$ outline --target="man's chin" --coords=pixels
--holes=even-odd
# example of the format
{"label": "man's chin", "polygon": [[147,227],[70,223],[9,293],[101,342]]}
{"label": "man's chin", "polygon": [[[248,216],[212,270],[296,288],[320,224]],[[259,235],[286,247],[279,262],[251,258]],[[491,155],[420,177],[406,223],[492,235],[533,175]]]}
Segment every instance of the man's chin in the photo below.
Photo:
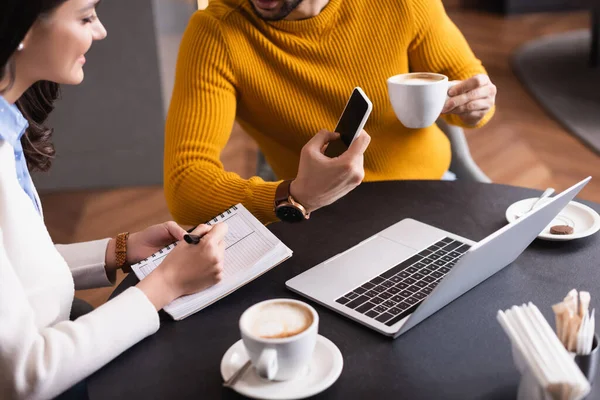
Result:
{"label": "man's chin", "polygon": [[285,18],[288,14],[282,15],[282,10],[284,6],[280,4],[279,6],[272,9],[261,8],[257,4],[250,0],[251,3],[256,14],[261,18],[265,20],[272,21],[277,21]]}
{"label": "man's chin", "polygon": [[257,14],[263,19],[266,20],[272,21],[281,19],[278,14],[279,14],[278,10],[272,11],[274,10],[268,10],[256,9]]}

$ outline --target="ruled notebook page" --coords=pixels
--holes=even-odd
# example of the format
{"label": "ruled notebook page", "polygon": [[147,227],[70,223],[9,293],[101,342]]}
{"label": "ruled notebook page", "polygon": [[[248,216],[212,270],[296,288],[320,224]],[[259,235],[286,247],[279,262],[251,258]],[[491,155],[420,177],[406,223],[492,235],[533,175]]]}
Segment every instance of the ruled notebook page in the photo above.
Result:
{"label": "ruled notebook page", "polygon": [[[211,225],[224,221],[228,226],[228,232],[224,240],[226,245],[223,278],[221,282],[196,294],[181,297],[168,304],[164,309],[176,319],[182,319],[191,314],[198,311],[230,293],[239,287],[272,268],[291,256],[292,252],[243,206],[239,203],[207,223]],[[144,278],[157,267],[177,244],[172,244],[139,263],[131,266],[140,280]],[[188,245],[184,243],[179,245]]]}

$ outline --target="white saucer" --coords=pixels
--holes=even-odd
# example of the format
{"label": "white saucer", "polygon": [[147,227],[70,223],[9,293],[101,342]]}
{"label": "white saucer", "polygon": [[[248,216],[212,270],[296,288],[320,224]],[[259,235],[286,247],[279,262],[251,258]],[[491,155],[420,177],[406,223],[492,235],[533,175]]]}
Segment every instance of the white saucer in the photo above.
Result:
{"label": "white saucer", "polygon": [[[538,236],[538,238],[551,241],[566,241],[585,237],[596,233],[600,228],[600,215],[595,211],[589,207],[575,201],[571,201],[547,227]],[[537,198],[529,198],[513,203],[506,211],[505,215],[508,222],[512,222],[516,220],[518,215],[525,211],[529,210]],[[550,234],[550,228],[555,225],[568,225],[574,229],[573,234],[563,235]],[[549,199],[545,199],[541,202],[549,201]]]}
{"label": "white saucer", "polygon": [[[343,368],[343,357],[337,346],[325,337],[318,335],[313,357],[305,373],[293,380],[281,382],[268,381],[259,377],[253,367],[249,368],[235,384],[233,388],[238,393],[251,398],[271,400],[282,400],[301,399],[315,395],[330,387],[339,377]],[[232,376],[249,358],[242,341],[241,339],[227,350],[222,359],[220,367],[222,377],[225,381]]]}

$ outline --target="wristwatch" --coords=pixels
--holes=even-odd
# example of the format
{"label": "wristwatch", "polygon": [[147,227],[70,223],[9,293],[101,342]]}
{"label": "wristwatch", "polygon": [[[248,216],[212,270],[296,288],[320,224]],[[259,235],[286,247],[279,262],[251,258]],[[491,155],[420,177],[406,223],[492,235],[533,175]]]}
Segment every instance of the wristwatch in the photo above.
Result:
{"label": "wristwatch", "polygon": [[295,200],[290,193],[291,180],[287,180],[282,182],[277,188],[275,196],[274,207],[275,214],[281,221],[288,222],[300,222],[309,219],[310,215],[302,204]]}

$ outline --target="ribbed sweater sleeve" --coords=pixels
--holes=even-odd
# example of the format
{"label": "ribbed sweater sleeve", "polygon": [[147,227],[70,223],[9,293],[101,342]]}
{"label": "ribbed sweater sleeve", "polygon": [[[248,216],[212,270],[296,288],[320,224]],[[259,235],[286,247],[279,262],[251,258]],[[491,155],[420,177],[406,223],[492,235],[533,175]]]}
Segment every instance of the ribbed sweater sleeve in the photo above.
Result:
{"label": "ribbed sweater sleeve", "polygon": [[229,53],[217,19],[202,12],[197,12],[192,18],[183,37],[178,60],[174,90],[166,124],[164,179],[166,198],[171,212],[177,222],[191,225],[203,222],[233,205],[241,202],[264,223],[274,221],[273,203],[277,182],[266,182],[257,176],[247,180],[234,173],[225,171],[220,160],[220,153],[228,141],[236,114],[236,100],[235,79]]}

